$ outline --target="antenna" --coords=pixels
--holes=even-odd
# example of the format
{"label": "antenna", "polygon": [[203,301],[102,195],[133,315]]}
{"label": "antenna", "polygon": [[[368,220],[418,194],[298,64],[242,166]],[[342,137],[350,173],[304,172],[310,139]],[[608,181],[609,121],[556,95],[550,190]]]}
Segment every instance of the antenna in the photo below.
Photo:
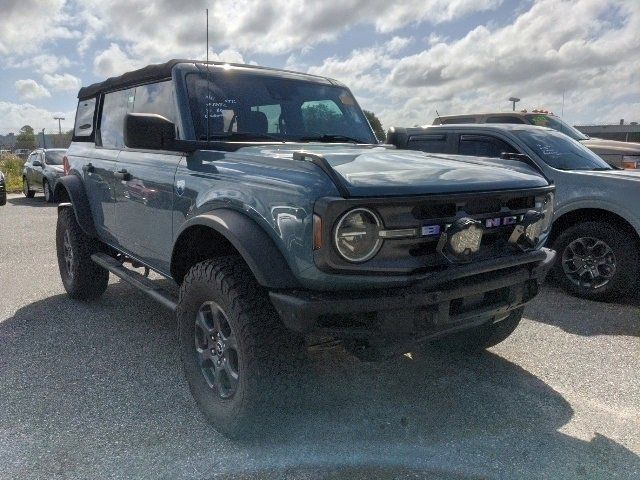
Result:
{"label": "antenna", "polygon": [[437,107],[435,110],[437,117],[435,118],[440,119],[440,116],[438,112]]}
{"label": "antenna", "polygon": [[209,109],[210,103],[210,86],[209,63],[209,10],[207,7],[206,12],[206,62],[207,84],[206,107],[207,120],[206,123],[206,138],[208,144],[210,140],[210,113]]}

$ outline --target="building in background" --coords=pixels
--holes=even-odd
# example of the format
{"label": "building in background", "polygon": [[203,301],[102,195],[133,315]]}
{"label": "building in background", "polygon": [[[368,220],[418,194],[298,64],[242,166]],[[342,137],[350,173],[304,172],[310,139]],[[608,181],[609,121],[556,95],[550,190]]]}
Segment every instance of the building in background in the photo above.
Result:
{"label": "building in background", "polygon": [[621,119],[619,124],[607,125],[575,125],[575,128],[581,132],[591,137],[628,142],[640,142],[640,126],[637,121],[626,124]]}

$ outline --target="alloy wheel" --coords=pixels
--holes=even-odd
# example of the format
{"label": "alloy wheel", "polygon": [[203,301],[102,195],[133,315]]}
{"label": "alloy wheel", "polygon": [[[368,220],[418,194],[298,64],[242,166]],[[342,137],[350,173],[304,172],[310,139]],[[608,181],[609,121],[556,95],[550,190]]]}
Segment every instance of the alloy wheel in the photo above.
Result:
{"label": "alloy wheel", "polygon": [[71,279],[74,275],[73,273],[73,269],[74,255],[70,235],[69,230],[66,230],[64,234],[63,245],[63,250],[65,262],[66,269],[68,274]]}
{"label": "alloy wheel", "polygon": [[602,240],[592,237],[580,237],[569,243],[562,253],[562,265],[565,275],[569,278],[571,282],[580,287],[591,289],[598,289],[603,287],[609,283],[616,273],[616,258],[610,246]]}
{"label": "alloy wheel", "polygon": [[223,309],[216,302],[210,301],[203,304],[196,315],[194,332],[197,361],[201,371],[209,387],[213,390],[222,398],[230,398],[237,390],[239,378],[239,361],[238,348],[234,332]]}

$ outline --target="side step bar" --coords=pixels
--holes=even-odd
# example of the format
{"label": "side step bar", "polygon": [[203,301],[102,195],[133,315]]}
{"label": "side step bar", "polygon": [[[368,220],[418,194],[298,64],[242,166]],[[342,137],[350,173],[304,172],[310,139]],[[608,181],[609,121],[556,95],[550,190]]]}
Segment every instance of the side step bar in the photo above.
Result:
{"label": "side step bar", "polygon": [[91,256],[92,260],[97,264],[106,269],[115,275],[143,292],[173,312],[177,309],[177,304],[174,298],[165,290],[142,275],[125,267],[118,261],[114,258],[104,253],[96,253]]}

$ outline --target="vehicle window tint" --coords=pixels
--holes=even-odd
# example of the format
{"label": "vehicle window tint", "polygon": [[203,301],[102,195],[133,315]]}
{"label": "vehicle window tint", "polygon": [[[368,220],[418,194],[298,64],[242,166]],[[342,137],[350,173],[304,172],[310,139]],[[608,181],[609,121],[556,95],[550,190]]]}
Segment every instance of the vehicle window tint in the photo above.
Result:
{"label": "vehicle window tint", "polygon": [[518,117],[514,116],[506,115],[501,116],[491,116],[486,119],[486,123],[498,123],[519,124],[525,124],[524,120]]}
{"label": "vehicle window tint", "polygon": [[407,147],[412,150],[418,150],[430,153],[449,153],[449,147],[446,134],[425,134],[421,135],[413,135],[409,137]]}
{"label": "vehicle window tint", "polygon": [[451,118],[441,119],[441,123],[444,124],[461,124],[472,123],[476,123],[476,121],[475,117],[458,117],[454,118]]}
{"label": "vehicle window tint", "polygon": [[100,125],[100,136],[102,146],[113,148],[124,148],[123,134],[124,126],[124,119],[127,112],[130,111],[134,101],[134,89],[127,90],[109,93],[105,95],[103,103]]}
{"label": "vehicle window tint", "polygon": [[176,124],[177,112],[173,92],[173,83],[170,81],[163,82],[145,85],[136,87],[132,112],[137,113],[151,113],[161,115]]}
{"label": "vehicle window tint", "polygon": [[280,104],[274,104],[272,105],[265,105],[255,106],[251,108],[251,111],[256,112],[261,112],[266,117],[267,123],[267,133],[280,133],[280,126],[282,111]]}
{"label": "vehicle window tint", "polygon": [[93,132],[94,127],[93,122],[96,103],[95,97],[87,100],[81,100],[78,104],[75,121],[74,134],[75,137],[89,137]]}
{"label": "vehicle window tint", "polygon": [[310,134],[331,132],[336,131],[340,131],[340,127],[336,128],[342,121],[343,114],[335,102],[331,100],[323,100],[321,101],[312,101],[304,102],[301,106],[301,110],[302,118],[306,132]]}
{"label": "vehicle window tint", "polygon": [[516,152],[516,150],[506,143],[494,137],[477,135],[461,135],[459,143],[459,154],[464,155],[481,156],[486,157],[499,158],[502,152]]}

